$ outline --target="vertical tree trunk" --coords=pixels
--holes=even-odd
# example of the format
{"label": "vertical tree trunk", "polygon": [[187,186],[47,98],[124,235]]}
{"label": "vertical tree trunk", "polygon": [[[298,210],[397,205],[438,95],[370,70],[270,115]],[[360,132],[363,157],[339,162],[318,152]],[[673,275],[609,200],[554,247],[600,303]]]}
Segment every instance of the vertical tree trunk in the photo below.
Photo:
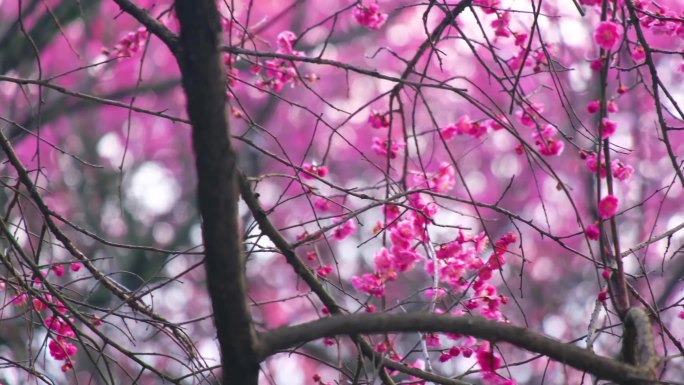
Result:
{"label": "vertical tree trunk", "polygon": [[230,131],[225,114],[226,93],[225,76],[219,49],[221,28],[215,2],[211,0],[177,0],[175,8],[181,26],[180,43],[178,55],[182,74],[182,82],[187,98],[188,114],[192,124],[192,139],[196,157],[199,209],[201,214],[208,287],[213,307],[215,324],[221,349],[223,369],[223,383],[234,385],[255,385],[258,379],[259,363],[255,350],[256,336],[248,309],[244,271],[244,260],[238,218],[237,156],[230,142]]}

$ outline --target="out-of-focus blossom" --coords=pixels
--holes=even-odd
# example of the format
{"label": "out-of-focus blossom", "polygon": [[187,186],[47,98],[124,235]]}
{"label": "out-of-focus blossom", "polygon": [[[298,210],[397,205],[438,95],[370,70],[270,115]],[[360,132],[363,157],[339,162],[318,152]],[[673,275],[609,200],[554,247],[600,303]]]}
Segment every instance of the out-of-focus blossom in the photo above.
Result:
{"label": "out-of-focus blossom", "polygon": [[644,49],[643,46],[639,45],[633,50],[631,54],[632,58],[635,62],[639,63],[645,60],[646,58],[646,54]]}
{"label": "out-of-focus blossom", "polygon": [[615,178],[621,181],[625,181],[631,177],[634,171],[634,169],[632,166],[624,164],[618,160],[614,160],[611,164],[612,173],[615,177]]}
{"label": "out-of-focus blossom", "polygon": [[[356,230],[356,226],[353,220],[346,220],[334,229],[332,235],[334,239],[338,240],[342,240],[349,236]],[[334,218],[332,223],[338,223],[344,219],[341,218]]]}
{"label": "out-of-focus blossom", "polygon": [[610,194],[606,196],[599,202],[598,209],[599,216],[604,219],[612,218],[617,212],[619,206],[619,202],[618,198]]}
{"label": "out-of-focus blossom", "polygon": [[353,11],[353,15],[357,22],[361,25],[371,30],[377,30],[384,24],[387,19],[388,14],[380,12],[379,7],[377,3],[372,3],[368,5],[359,4]]}
{"label": "out-of-focus blossom", "polygon": [[603,118],[601,121],[601,137],[602,139],[606,139],[613,135],[615,132],[617,128],[617,123],[607,118]]}
{"label": "out-of-focus blossom", "polygon": [[598,226],[598,222],[593,223],[595,224],[588,225],[585,229],[585,234],[589,239],[594,240],[598,240],[600,235],[600,231]]}
{"label": "out-of-focus blossom", "polygon": [[[328,175],[329,171],[326,166],[305,163],[302,167],[303,170],[315,175],[317,175],[322,178]],[[311,180],[315,178],[314,177],[305,173],[301,173],[302,178]]]}
{"label": "out-of-focus blossom", "polygon": [[359,291],[378,297],[382,297],[384,294],[384,284],[382,280],[378,275],[374,274],[365,274],[360,277],[354,275],[351,280],[353,286]]}
{"label": "out-of-focus blossom", "polygon": [[377,129],[385,127],[389,127],[390,122],[388,114],[373,110],[368,118],[368,122],[372,128]]}

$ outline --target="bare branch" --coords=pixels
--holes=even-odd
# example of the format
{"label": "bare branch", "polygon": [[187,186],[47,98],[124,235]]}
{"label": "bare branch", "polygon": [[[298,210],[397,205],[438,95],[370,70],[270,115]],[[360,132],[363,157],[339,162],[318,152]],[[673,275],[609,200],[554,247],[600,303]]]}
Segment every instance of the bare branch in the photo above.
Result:
{"label": "bare branch", "polygon": [[352,334],[369,334],[395,332],[445,332],[463,334],[495,342],[507,342],[530,351],[545,355],[555,360],[594,375],[599,378],[613,381],[623,384],[635,384],[641,381],[647,381],[649,377],[647,371],[604,357],[596,355],[587,350],[555,340],[525,328],[492,321],[477,317],[457,317],[427,313],[406,313],[404,314],[366,314],[340,315],[294,326],[276,329],[262,335],[260,355],[263,358],[273,353],[301,343],[329,336]]}

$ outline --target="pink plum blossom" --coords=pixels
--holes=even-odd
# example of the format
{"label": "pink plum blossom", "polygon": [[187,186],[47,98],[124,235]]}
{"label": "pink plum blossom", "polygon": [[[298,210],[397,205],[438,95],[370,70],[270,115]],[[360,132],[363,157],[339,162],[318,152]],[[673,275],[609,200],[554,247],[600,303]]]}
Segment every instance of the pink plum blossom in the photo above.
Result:
{"label": "pink plum blossom", "polygon": [[619,181],[624,181],[628,179],[633,175],[634,169],[632,166],[624,164],[618,160],[614,160],[611,164],[611,168],[612,172],[616,179],[621,180]]}
{"label": "pink plum blossom", "polygon": [[643,62],[646,58],[646,54],[644,49],[643,46],[639,45],[632,51],[631,55],[633,60],[638,63]]}
{"label": "pink plum blossom", "polygon": [[598,222],[588,225],[585,229],[585,234],[589,239],[594,240],[598,240],[600,235],[600,231],[598,226]]}
{"label": "pink plum blossom", "polygon": [[378,275],[374,274],[365,274],[360,277],[354,275],[351,280],[353,286],[359,291],[378,297],[382,297],[384,294],[384,284],[382,280]]}
{"label": "pink plum blossom", "polygon": [[606,219],[613,217],[617,212],[619,204],[618,198],[613,195],[609,194],[600,200],[598,207],[598,213],[601,218]]}
{"label": "pink plum blossom", "polygon": [[390,144],[387,139],[382,139],[378,137],[373,137],[371,149],[377,154],[384,157],[388,157],[391,159],[396,159],[400,150],[401,150],[407,146],[403,143],[394,141]]}
{"label": "pink plum blossom", "polygon": [[[332,235],[334,239],[338,240],[342,240],[346,238],[350,235],[356,230],[356,226],[353,220],[346,220],[334,229]],[[344,219],[341,218],[334,218],[332,223],[338,223]]]}
{"label": "pink plum blossom", "polygon": [[602,139],[606,139],[613,135],[615,132],[617,128],[617,123],[607,118],[603,118],[601,122],[601,137]]}
{"label": "pink plum blossom", "polygon": [[[303,170],[307,172],[318,176],[322,178],[328,175],[329,171],[327,167],[320,165],[305,163],[302,167]],[[301,173],[302,178],[311,180],[316,178],[306,173]]]}
{"label": "pink plum blossom", "polygon": [[383,114],[378,111],[373,110],[368,118],[368,122],[372,128],[377,129],[385,127],[389,127],[390,121],[387,113]]}
{"label": "pink plum blossom", "polygon": [[364,27],[371,30],[377,30],[384,24],[387,19],[387,14],[380,12],[379,7],[377,3],[372,3],[367,6],[360,4],[353,9],[353,15],[357,22]]}
{"label": "pink plum blossom", "polygon": [[600,102],[599,100],[595,100],[590,102],[587,104],[587,111],[592,114],[596,113],[599,111],[600,107]]}
{"label": "pink plum blossom", "polygon": [[594,42],[600,47],[606,50],[611,50],[621,37],[620,25],[614,22],[610,21],[602,21],[596,28],[594,34]]}

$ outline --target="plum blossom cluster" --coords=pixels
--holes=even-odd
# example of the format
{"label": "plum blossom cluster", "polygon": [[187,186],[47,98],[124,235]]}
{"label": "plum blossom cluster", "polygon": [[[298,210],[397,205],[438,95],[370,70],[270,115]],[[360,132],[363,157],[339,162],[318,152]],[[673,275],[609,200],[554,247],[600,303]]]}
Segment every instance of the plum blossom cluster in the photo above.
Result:
{"label": "plum blossom cluster", "polygon": [[444,140],[451,140],[457,135],[468,135],[479,139],[487,133],[487,125],[476,122],[472,122],[468,115],[464,115],[457,120],[455,124],[450,124],[440,130]]}
{"label": "plum blossom cluster", "polygon": [[[608,194],[599,201],[598,208],[598,214],[601,219],[609,219],[616,215],[619,208],[619,199],[612,194]],[[598,220],[592,224],[587,226],[584,231],[585,235],[588,239],[594,240],[598,240],[600,236],[600,226]]]}
{"label": "plum blossom cluster", "polygon": [[453,165],[447,162],[441,162],[437,171],[429,174],[421,173],[415,173],[412,179],[414,188],[423,189],[428,189],[431,191],[438,193],[444,193],[450,191],[455,185],[455,171]]}
{"label": "plum blossom cluster", "polygon": [[[537,119],[539,114],[543,112],[544,108],[542,104],[531,103],[530,105],[526,105],[523,109],[516,112],[516,117],[521,124],[532,129],[532,137],[537,150],[541,154],[547,156],[557,156],[561,154],[565,146],[564,142],[558,138],[558,131],[556,127],[550,124],[546,124],[539,129]],[[522,148],[520,145],[517,152],[522,153]]]}
{"label": "plum blossom cluster", "polygon": [[[492,252],[486,262],[477,256],[487,247],[487,238],[484,232],[474,236],[468,236],[459,230],[459,236],[453,241],[442,245],[436,250],[437,262],[437,269],[431,260],[426,265],[427,271],[432,275],[438,270],[440,282],[444,282],[455,291],[464,291],[470,289],[475,293],[470,298],[464,302],[464,306],[469,312],[479,308],[479,313],[486,318],[499,321],[505,321],[499,307],[508,303],[508,298],[497,293],[496,288],[488,282],[492,277],[493,271],[501,268],[505,263],[505,254],[509,247],[518,240],[514,233],[507,233],[495,242]],[[500,376],[495,372],[500,366],[501,360],[494,353],[487,341],[481,342],[477,346],[475,338],[451,334],[446,335],[457,342],[451,348],[442,352],[439,358],[439,362],[446,362],[462,354],[466,358],[475,353],[477,361],[483,373],[482,378],[484,383],[490,385],[515,385],[514,381]],[[457,316],[464,315],[465,311],[457,309],[451,313]],[[439,347],[439,340],[433,337],[431,346]]]}
{"label": "plum blossom cluster", "polygon": [[[227,83],[230,88],[234,88],[238,85],[237,81],[239,74],[239,70],[235,67],[236,61],[236,57],[231,54],[224,54],[223,59],[223,63],[226,68]],[[227,94],[228,98],[232,98],[232,93],[228,92]]]}
{"label": "plum blossom cluster", "polygon": [[[456,334],[446,334],[449,338],[457,342],[448,349],[443,350],[439,358],[439,362],[447,362],[460,356],[467,358],[474,356],[482,372],[482,379],[484,384],[489,385],[514,385],[517,383],[512,379],[506,379],[495,372],[501,367],[501,359],[495,355],[489,341],[483,341],[478,343],[476,339],[472,337],[468,337]],[[432,347],[439,347],[439,341],[431,338]],[[458,311],[455,315],[461,315]]]}
{"label": "plum blossom cluster", "polygon": [[[640,26],[644,29],[650,31],[653,35],[660,36],[666,36],[678,39],[684,39],[684,22],[682,22],[683,16],[674,11],[669,9],[666,5],[643,1],[634,1],[633,5],[637,11],[638,19]],[[613,50],[621,39],[624,32],[622,27],[617,21],[602,21],[595,27],[593,39],[596,45],[605,50]],[[646,58],[646,49],[640,44],[636,44],[632,47],[629,47],[631,56],[635,63],[642,63]],[[600,58],[592,61],[592,69],[597,71],[601,69],[605,58]],[[581,0],[580,3],[591,6],[600,6],[603,2],[596,0]],[[684,64],[678,67],[679,72],[684,71]]]}
{"label": "plum blossom cluster", "polygon": [[509,58],[507,62],[512,69],[519,70],[523,67],[531,67],[535,73],[541,72],[544,67],[548,67],[548,56],[551,56],[555,51],[553,44],[546,43],[539,47],[531,49],[528,52],[527,45],[528,35],[525,33],[518,33],[514,32],[515,40],[515,44],[518,48],[518,51]]}
{"label": "plum blossom cluster", "polygon": [[[607,175],[607,170],[604,158],[599,161],[597,153],[592,152],[588,153],[584,152],[580,152],[580,156],[585,162],[587,169],[594,174],[598,174],[600,178],[605,178]],[[633,167],[617,159],[616,159],[611,162],[611,173],[617,180],[624,181],[628,180],[632,175],[634,171]]]}
{"label": "plum blossom cluster", "polygon": [[428,240],[427,229],[428,221],[432,219],[437,212],[437,206],[432,202],[427,202],[421,194],[415,193],[409,196],[408,202],[411,209],[402,216],[399,206],[387,204],[384,208],[385,222],[377,225],[375,230],[379,231],[384,228],[388,233],[391,244],[390,248],[382,247],[374,256],[374,262],[375,270],[373,274],[368,273],[352,277],[352,283],[356,290],[381,298],[384,294],[385,286],[387,282],[396,280],[398,274],[413,270],[417,262],[425,258],[415,250],[419,244]]}
{"label": "plum blossom cluster", "polygon": [[491,14],[495,13],[497,9],[501,7],[501,3],[500,0],[473,0],[472,4],[475,5],[480,6],[482,10],[485,14]]}
{"label": "plum blossom cluster", "polygon": [[[63,264],[55,264],[50,268],[52,272],[54,272],[56,276],[61,277],[65,275],[65,269]],[[79,262],[74,262],[69,265],[69,269],[73,272],[79,272],[82,266]]]}
{"label": "plum blossom cluster", "polygon": [[333,218],[332,222],[333,224],[340,223],[340,225],[336,227],[333,231],[332,235],[334,239],[339,240],[343,240],[356,231],[356,226],[353,220],[346,220],[341,217],[336,217],[338,218]]}
{"label": "plum blossom cluster", "polygon": [[528,45],[528,33],[511,29],[512,12],[510,10],[501,10],[500,0],[482,0],[478,1],[473,1],[473,5],[479,5],[485,14],[493,14],[497,17],[489,23],[496,39],[502,39],[513,38],[512,42],[516,48],[511,57],[507,60],[507,64],[514,70],[519,70],[524,67],[531,67],[534,63],[533,70],[536,73],[541,72],[543,67],[548,67],[548,58],[555,53],[555,48],[554,44],[544,43],[537,47],[532,47]]}
{"label": "plum blossom cluster", "polygon": [[680,21],[684,16],[672,10],[665,4],[657,3],[659,4],[643,1],[634,1],[634,5],[638,12],[638,18],[641,26],[650,30],[653,34],[674,37],[684,40],[684,23]]}
{"label": "plum blossom cluster", "polygon": [[397,158],[399,152],[406,147],[406,144],[402,142],[396,142],[386,139],[382,139],[378,137],[373,137],[371,149],[377,154],[381,156],[386,158],[393,159]]}
{"label": "plum blossom cluster", "polygon": [[495,372],[501,365],[501,359],[495,355],[490,343],[487,340],[477,344],[475,339],[471,337],[463,337],[459,335],[449,335],[455,339],[464,340],[463,344],[453,346],[448,350],[443,352],[438,360],[441,362],[446,362],[461,355],[467,358],[471,357],[474,353],[478,364],[482,372],[482,379],[484,384],[489,385],[513,385],[517,384],[514,380],[505,378]]}
{"label": "plum blossom cluster", "polygon": [[373,30],[377,30],[384,24],[387,19],[388,15],[381,12],[377,3],[373,3],[366,5],[359,3],[354,9],[352,14],[355,20],[362,26],[368,29]]}
{"label": "plum blossom cluster", "polygon": [[380,111],[372,110],[368,118],[368,122],[372,128],[377,129],[388,127],[390,126],[389,113],[381,113]]}
{"label": "plum blossom cluster", "polygon": [[[303,170],[311,174],[316,175],[321,178],[327,177],[329,170],[326,166],[308,163],[304,163],[302,167]],[[306,173],[301,173],[302,178],[310,180],[315,179],[313,176]]]}
{"label": "plum blossom cluster", "polygon": [[[31,303],[35,311],[40,312],[52,310],[52,314],[47,317],[42,317],[44,326],[50,331],[49,337],[48,348],[49,353],[52,358],[58,361],[65,361],[61,366],[61,371],[66,372],[73,369],[75,362],[73,358],[79,350],[71,341],[75,338],[75,333],[71,326],[74,320],[66,315],[67,309],[61,301],[54,299],[52,295],[47,294],[33,299]],[[25,293],[15,295],[11,301],[12,305],[24,305],[28,303],[29,296]]]}
{"label": "plum blossom cluster", "polygon": [[517,238],[514,233],[507,233],[494,244],[494,250],[486,261],[479,257],[487,246],[487,237],[484,231],[475,236],[470,236],[459,230],[459,236],[453,241],[440,245],[436,251],[436,263],[430,260],[426,265],[426,270],[431,275],[437,273],[440,281],[446,284],[454,291],[463,291],[470,288],[474,292],[473,297],[465,301],[464,306],[469,310],[479,309],[480,314],[486,318],[500,321],[504,320],[500,311],[500,306],[506,304],[508,300],[505,296],[498,294],[497,290],[489,281],[492,277],[493,271],[500,269],[505,263],[504,255],[510,245],[516,242]]}
{"label": "plum blossom cluster", "polygon": [[[372,138],[371,150],[384,158],[395,159],[398,157],[399,152],[406,147],[406,144],[397,139],[385,138],[374,136]],[[373,129],[378,129],[390,127],[389,113],[382,113],[373,109],[368,118],[368,122]]]}
{"label": "plum blossom cluster", "polygon": [[[115,57],[131,57],[145,46],[145,42],[149,35],[148,30],[142,27],[133,32],[130,32],[123,37],[119,41],[112,49],[113,53]],[[109,53],[107,50],[104,50],[105,55]]]}
{"label": "plum blossom cluster", "polygon": [[[453,315],[463,315],[467,311],[479,309],[479,313],[490,319],[502,321],[503,317],[500,311],[500,306],[507,303],[507,297],[498,294],[496,288],[488,282],[492,277],[493,271],[502,267],[505,263],[504,253],[517,239],[513,233],[506,234],[495,243],[492,253],[486,261],[480,257],[487,247],[487,235],[483,232],[473,237],[460,230],[457,237],[454,241],[438,246],[435,251],[436,262],[427,261],[425,268],[430,275],[439,274],[439,281],[455,290],[464,291],[471,287],[473,295],[463,303],[464,310],[452,310]],[[413,193],[408,195],[408,205],[410,209],[402,213],[403,209],[397,205],[386,205],[383,209],[385,220],[376,226],[376,231],[384,230],[389,234],[390,247],[382,247],[374,256],[374,272],[352,277],[352,283],[356,290],[378,298],[384,296],[386,283],[397,280],[398,275],[412,270],[425,258],[417,252],[418,245],[430,242],[427,231],[429,222],[436,214],[438,210],[436,204],[426,201],[422,193]],[[444,362],[460,355],[467,357],[475,356],[483,372],[483,378],[486,384],[497,385],[514,385],[513,381],[500,376],[495,372],[500,366],[501,359],[495,356],[488,342],[477,343],[476,338],[450,334],[446,335],[455,341],[455,345],[441,354],[440,361]],[[375,346],[376,351],[392,356],[397,356],[390,340],[384,340]],[[425,336],[427,346],[435,348],[440,347],[440,336],[434,333],[430,333]],[[440,287],[425,292],[428,297],[440,297],[446,295],[446,289]],[[421,362],[417,362],[412,365],[421,368]]]}
{"label": "plum blossom cluster", "polygon": [[[256,83],[257,87],[264,88],[268,87],[275,92],[281,92],[286,84],[295,85],[299,80],[296,69],[291,61],[286,60],[279,58],[265,61],[263,66],[258,64],[252,67],[252,73],[259,74],[264,68],[264,73],[261,79]],[[277,35],[276,44],[277,48],[276,53],[280,54],[296,56],[304,56],[303,52],[294,50],[294,44],[297,39],[296,35],[290,31],[284,31]]]}

